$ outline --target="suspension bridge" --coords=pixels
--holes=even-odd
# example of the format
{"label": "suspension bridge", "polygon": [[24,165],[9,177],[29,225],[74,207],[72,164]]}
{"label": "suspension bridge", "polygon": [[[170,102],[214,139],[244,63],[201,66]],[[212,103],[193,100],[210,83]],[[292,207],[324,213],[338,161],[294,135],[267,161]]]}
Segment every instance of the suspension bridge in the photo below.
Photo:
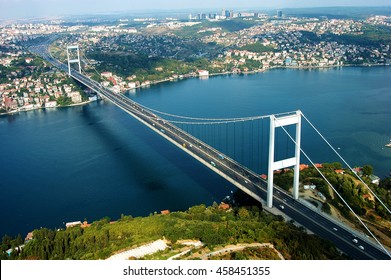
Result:
{"label": "suspension bridge", "polygon": [[[77,81],[81,83],[126,112],[189,155],[264,205],[266,210],[275,214],[282,213],[310,231],[334,243],[339,249],[355,259],[391,259],[391,253],[384,247],[328,181],[326,177],[315,167],[330,186],[365,228],[375,241],[355,231],[346,225],[311,207],[299,199],[299,169],[301,153],[305,156],[309,162],[315,165],[300,146],[301,138],[301,125],[302,119],[306,120],[338,155],[351,170],[351,168],[304,115],[300,110],[296,111],[273,115],[233,118],[199,118],[176,115],[155,110],[142,105],[121,94],[115,93],[82,73],[81,61],[78,46],[67,47],[68,65],[60,62],[52,57],[48,50],[49,41],[34,46],[30,47],[30,51],[42,57]],[[293,166],[294,173],[292,194],[287,193],[273,184],[273,177],[274,171],[282,169]],[[278,155],[278,150],[282,140],[278,136],[277,130],[285,132],[285,138],[288,144],[284,155]],[[261,177],[259,173],[262,164],[267,166],[267,175]],[[259,142],[267,141],[269,147],[267,152]],[[267,160],[262,162],[262,154],[267,154]],[[73,63],[77,63],[77,69],[70,67]],[[273,208],[273,200],[279,207]],[[296,127],[292,133],[292,126]],[[388,211],[390,210],[383,204]]]}

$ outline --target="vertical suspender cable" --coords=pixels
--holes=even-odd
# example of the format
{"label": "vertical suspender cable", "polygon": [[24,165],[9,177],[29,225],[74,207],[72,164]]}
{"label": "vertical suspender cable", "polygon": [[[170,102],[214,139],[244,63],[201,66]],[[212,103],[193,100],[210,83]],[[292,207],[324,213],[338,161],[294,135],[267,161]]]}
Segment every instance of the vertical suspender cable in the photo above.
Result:
{"label": "vertical suspender cable", "polygon": [[240,162],[242,165],[246,165],[244,163],[244,151],[243,147],[244,143],[243,142],[244,138],[243,140],[243,122],[241,122],[240,125],[240,130],[239,137],[240,145],[238,146],[240,150],[239,149],[240,153],[239,155],[241,160]]}
{"label": "vertical suspender cable", "polygon": [[[254,166],[254,121],[251,121],[251,134],[250,143],[249,143],[251,148],[250,149],[250,165],[251,167]],[[255,169],[253,168],[252,168],[253,170]],[[256,169],[255,170],[256,172]]]}
{"label": "vertical suspender cable", "polygon": [[234,156],[234,160],[237,160],[236,155],[236,122],[234,122],[234,128],[233,133],[234,131],[234,138],[233,136],[234,140],[234,154],[233,152]]}

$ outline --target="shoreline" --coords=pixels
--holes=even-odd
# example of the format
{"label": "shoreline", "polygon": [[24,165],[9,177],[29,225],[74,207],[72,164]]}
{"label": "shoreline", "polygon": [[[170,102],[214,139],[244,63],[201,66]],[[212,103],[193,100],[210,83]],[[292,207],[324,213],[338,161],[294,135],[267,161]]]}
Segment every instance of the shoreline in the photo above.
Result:
{"label": "shoreline", "polygon": [[339,65],[317,66],[271,66],[267,68],[248,71],[239,73],[230,71],[217,73],[212,73],[207,76],[192,76],[180,78],[171,78],[173,79],[167,78],[162,80],[152,81],[147,85],[141,86],[137,86],[133,88],[122,91],[119,93],[123,94],[133,90],[148,88],[154,85],[166,82],[174,82],[179,80],[183,80],[193,78],[199,78],[199,79],[212,77],[216,76],[231,75],[244,75],[262,73],[275,69],[296,69],[300,70],[323,69],[335,68],[352,67],[390,67],[391,64],[362,64],[358,65],[352,64],[345,64],[343,65]]}
{"label": "shoreline", "polygon": [[[213,73],[203,77],[197,76],[192,76],[180,78],[172,79],[168,78],[161,80],[151,81],[150,84],[143,86],[137,86],[133,88],[125,90],[120,92],[120,94],[124,94],[129,92],[133,90],[138,90],[151,87],[151,86],[167,82],[174,82],[179,80],[183,80],[193,78],[206,78],[218,76],[229,75],[247,75],[252,74],[263,73],[270,70],[277,69],[296,69],[300,70],[323,69],[335,68],[352,67],[390,67],[390,64],[364,64],[360,65],[348,64],[343,65],[339,65],[319,66],[272,66],[264,69],[260,69],[238,73],[230,71],[228,72]],[[18,109],[10,112],[0,113],[0,116],[12,115],[17,113],[38,110],[44,109],[59,108],[73,107],[78,106],[82,106],[96,101],[85,101],[80,103],[61,106],[52,107],[46,108],[47,107],[42,107],[30,109]]]}
{"label": "shoreline", "polygon": [[17,114],[22,112],[26,112],[38,110],[47,109],[52,109],[63,108],[79,106],[85,105],[96,101],[82,101],[84,102],[73,104],[60,106],[52,107],[47,107],[49,108],[43,107],[28,109],[19,109],[9,112],[4,113],[0,113],[0,116],[3,116]]}

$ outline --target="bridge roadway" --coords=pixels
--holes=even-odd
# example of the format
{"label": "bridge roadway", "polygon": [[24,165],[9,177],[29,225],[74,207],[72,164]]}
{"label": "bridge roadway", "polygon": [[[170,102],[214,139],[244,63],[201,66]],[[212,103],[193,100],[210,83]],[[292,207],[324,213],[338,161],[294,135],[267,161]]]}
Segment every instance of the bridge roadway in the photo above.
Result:
{"label": "bridge roadway", "polygon": [[[187,153],[230,182],[251,196],[265,205],[267,194],[267,182],[261,178],[256,174],[227,156],[223,155],[218,151],[151,112],[146,109],[141,105],[126,97],[120,94],[116,94],[96,82],[72,69],[70,76],[96,92],[100,95],[125,111]],[[342,251],[354,259],[391,259],[380,247],[367,237],[357,234],[347,226],[335,221],[326,215],[310,208],[306,205],[294,199],[286,192],[276,186],[274,194],[274,203],[281,212],[312,232],[332,242]],[[62,70],[68,72],[68,66],[57,61],[49,54],[46,44],[35,46],[29,49]],[[351,240],[358,239],[357,245]],[[363,246],[365,250],[359,249],[359,245]],[[269,209],[265,206],[265,210]]]}

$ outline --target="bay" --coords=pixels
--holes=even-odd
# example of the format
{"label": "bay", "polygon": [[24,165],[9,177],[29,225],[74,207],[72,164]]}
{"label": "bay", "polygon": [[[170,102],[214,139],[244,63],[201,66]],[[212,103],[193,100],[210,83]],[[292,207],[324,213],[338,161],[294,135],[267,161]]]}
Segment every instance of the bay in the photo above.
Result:
{"label": "bay", "polygon": [[[167,209],[173,210],[186,209],[194,204],[218,202],[233,190],[233,186],[119,109],[107,102],[99,102],[82,106],[25,112],[14,115],[0,117],[0,210],[1,216],[0,235],[20,233],[24,235],[36,227],[63,227],[65,222],[87,219],[91,221],[107,216],[117,220],[121,214],[139,216]],[[314,70],[279,69],[252,75],[218,76],[205,80],[193,79],[161,84],[129,93],[129,97],[142,104],[160,111],[186,116],[218,118],[265,115],[297,110],[301,110],[352,166],[373,165],[375,174],[384,177],[391,171],[391,150],[383,146],[391,140],[391,67],[367,67],[363,68],[341,68]],[[316,162],[340,161],[305,122],[303,128],[303,149]],[[257,172],[265,172],[265,163],[254,166]]]}

